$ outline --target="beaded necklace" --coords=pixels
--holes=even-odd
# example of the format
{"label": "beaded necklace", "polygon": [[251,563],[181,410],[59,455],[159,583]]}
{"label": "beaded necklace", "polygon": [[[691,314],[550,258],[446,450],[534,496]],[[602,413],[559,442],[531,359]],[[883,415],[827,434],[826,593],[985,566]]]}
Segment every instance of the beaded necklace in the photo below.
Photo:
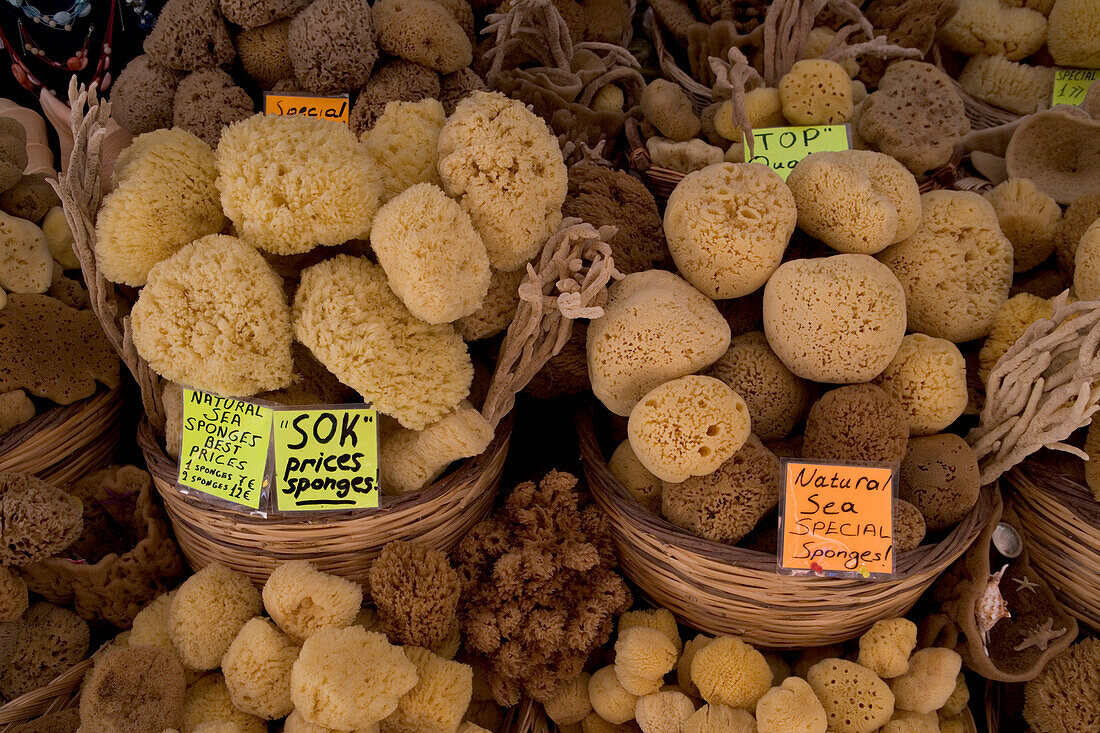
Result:
{"label": "beaded necklace", "polygon": [[21,9],[24,15],[33,22],[41,24],[46,27],[71,31],[73,21],[78,18],[85,17],[91,12],[91,0],[73,0],[68,9],[51,13],[44,13],[33,5],[27,0],[7,0],[15,9]]}
{"label": "beaded necklace", "polygon": [[[86,17],[91,11],[90,0],[74,0],[69,9],[50,14],[44,14],[25,0],[7,0],[13,7],[21,8],[24,15],[43,27],[58,30],[71,30],[73,17]],[[18,24],[21,46],[34,58],[54,68],[76,72],[85,69],[89,62],[89,51],[94,25],[90,24],[83,47],[69,58],[59,62],[50,58],[31,38],[20,20]],[[6,50],[11,60],[11,71],[18,83],[29,92],[37,96],[43,90],[53,93],[31,69],[21,55],[19,48],[8,39],[0,28],[0,47]],[[106,90],[112,82],[110,70],[112,47],[116,22],[116,3],[112,1],[109,7],[109,14],[98,60],[92,77],[87,83],[95,82],[101,90]],[[127,4],[132,7],[139,3],[143,13],[145,0],[127,0]],[[68,24],[59,22],[68,19]]]}

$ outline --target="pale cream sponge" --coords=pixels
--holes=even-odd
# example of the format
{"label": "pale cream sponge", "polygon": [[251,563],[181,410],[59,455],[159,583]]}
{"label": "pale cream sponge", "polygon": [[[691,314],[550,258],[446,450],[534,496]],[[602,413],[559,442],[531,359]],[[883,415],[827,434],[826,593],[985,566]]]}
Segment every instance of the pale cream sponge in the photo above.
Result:
{"label": "pale cream sponge", "polygon": [[897,353],[884,372],[873,380],[899,403],[906,414],[911,435],[929,435],[944,430],[962,415],[968,401],[965,360],[958,348],[952,342],[920,334],[906,335]]}

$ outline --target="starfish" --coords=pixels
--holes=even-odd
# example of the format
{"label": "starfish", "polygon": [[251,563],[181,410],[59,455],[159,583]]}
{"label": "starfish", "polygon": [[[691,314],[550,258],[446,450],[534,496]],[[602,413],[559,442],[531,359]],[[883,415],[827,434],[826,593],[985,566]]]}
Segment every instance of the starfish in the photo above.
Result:
{"label": "starfish", "polygon": [[1017,584],[1017,591],[1021,592],[1025,589],[1032,592],[1037,592],[1038,585],[1025,576],[1023,576],[1011,579]]}
{"label": "starfish", "polygon": [[1065,634],[1068,629],[1064,628],[1054,631],[1053,626],[1054,620],[1051,616],[1044,624],[1036,626],[1025,637],[1024,642],[1012,648],[1017,652],[1022,651],[1030,647],[1035,647],[1042,651],[1046,650],[1051,642],[1059,638]]}

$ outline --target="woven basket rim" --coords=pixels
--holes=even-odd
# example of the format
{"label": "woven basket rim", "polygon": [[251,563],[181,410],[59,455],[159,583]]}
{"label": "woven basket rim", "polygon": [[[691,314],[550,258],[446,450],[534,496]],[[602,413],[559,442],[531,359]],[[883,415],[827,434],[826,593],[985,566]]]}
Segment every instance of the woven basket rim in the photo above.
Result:
{"label": "woven basket rim", "polygon": [[27,440],[42,431],[59,427],[70,421],[80,418],[82,413],[88,410],[96,411],[110,406],[113,402],[121,403],[123,392],[122,380],[117,387],[99,386],[93,395],[66,405],[58,405],[37,415],[30,420],[17,426],[0,438],[0,455],[16,449]]}
{"label": "woven basket rim", "polygon": [[0,706],[0,725],[5,725],[25,722],[54,710],[60,710],[69,705],[55,706],[56,701],[73,695],[78,692],[85,676],[95,663],[95,654],[64,671],[44,686],[29,691]]}
{"label": "woven basket rim", "polygon": [[1096,500],[1085,482],[1082,461],[1054,451],[1045,450],[1032,455],[1009,471],[1005,479],[1019,492],[1026,494],[1039,491],[1063,506],[1084,523],[1100,529],[1100,501]]}

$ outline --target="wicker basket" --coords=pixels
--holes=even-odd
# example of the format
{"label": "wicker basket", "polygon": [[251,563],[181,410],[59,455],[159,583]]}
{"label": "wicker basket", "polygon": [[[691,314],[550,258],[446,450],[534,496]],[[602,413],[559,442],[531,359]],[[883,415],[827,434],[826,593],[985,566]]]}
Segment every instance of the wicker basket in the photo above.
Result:
{"label": "wicker basket", "polygon": [[11,730],[20,724],[28,722],[40,716],[75,706],[79,701],[79,693],[84,677],[94,664],[94,660],[90,658],[71,667],[46,685],[26,693],[0,706],[0,733]]}
{"label": "wicker basket", "polygon": [[1064,454],[1045,451],[1025,461],[1006,475],[1006,482],[1012,489],[1009,500],[1019,519],[1027,544],[1032,566],[1048,583],[1067,612],[1095,631],[1100,632],[1100,506],[1085,483],[1082,460]]}
{"label": "wicker basket", "polygon": [[783,576],[776,572],[776,555],[723,544],[694,536],[642,508],[609,470],[596,436],[593,409],[587,408],[578,413],[578,429],[582,459],[589,485],[596,502],[608,513],[622,569],[652,602],[669,609],[686,625],[710,634],[738,636],[760,648],[797,649],[840,643],[859,636],[877,620],[905,615],[934,580],[974,543],[991,512],[995,487],[984,489],[975,508],[941,541],[898,555],[896,580],[870,583],[841,579]]}
{"label": "wicker basket", "polygon": [[0,471],[18,471],[33,474],[48,482],[59,485],[69,484],[86,474],[113,464],[120,437],[123,397],[121,387],[109,390],[102,389],[91,397],[66,406],[58,406],[39,415],[0,438]]}
{"label": "wicker basket", "polygon": [[647,8],[643,16],[643,28],[653,43],[657,56],[659,67],[665,78],[678,84],[688,96],[696,114],[701,113],[702,109],[713,102],[713,93],[711,88],[699,82],[689,73],[681,69],[665,42],[664,35],[657,19],[652,9]]}

